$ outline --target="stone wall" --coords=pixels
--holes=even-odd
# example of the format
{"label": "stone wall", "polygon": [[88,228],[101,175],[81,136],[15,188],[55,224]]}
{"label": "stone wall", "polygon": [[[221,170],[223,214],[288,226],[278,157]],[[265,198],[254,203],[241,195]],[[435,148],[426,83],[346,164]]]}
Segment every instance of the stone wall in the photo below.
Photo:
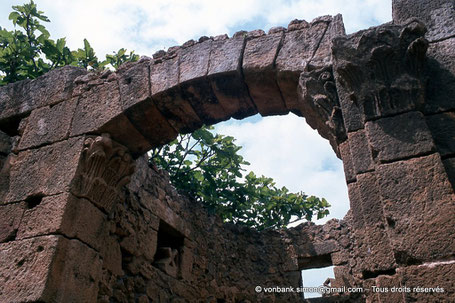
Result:
{"label": "stone wall", "polygon": [[[274,294],[256,293],[255,287],[300,287],[300,270],[335,265],[335,278],[326,283],[336,291],[317,300],[328,302],[455,302],[455,228],[452,221],[455,216],[455,66],[454,1],[394,0],[393,5],[393,22],[345,36],[341,16],[317,18],[310,23],[294,19],[287,28],[273,28],[266,34],[262,30],[202,38],[123,66],[116,72],[90,73],[72,66],[52,71],[37,79],[18,82],[0,88],[0,300],[4,302],[293,302],[299,299],[299,293]],[[343,161],[352,209],[342,221],[333,220],[322,226],[305,224],[293,229],[261,232],[223,223],[197,203],[178,194],[170,184],[165,172],[149,167],[142,155],[151,148],[169,142],[180,132],[190,132],[205,124],[211,124],[234,117],[239,119],[258,113],[264,116],[290,112],[304,116],[309,124],[330,142],[335,152]],[[403,287],[401,292],[385,292],[393,287]],[[418,287],[435,288],[429,292],[418,291]],[[362,292],[348,292],[349,287],[361,288]]]}

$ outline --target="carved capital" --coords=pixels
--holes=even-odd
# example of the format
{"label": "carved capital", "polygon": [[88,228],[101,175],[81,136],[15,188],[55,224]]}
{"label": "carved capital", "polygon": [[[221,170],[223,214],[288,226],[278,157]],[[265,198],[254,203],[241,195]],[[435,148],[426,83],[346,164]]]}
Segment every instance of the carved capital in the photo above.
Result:
{"label": "carved capital", "polygon": [[335,150],[339,143],[343,142],[346,138],[346,134],[339,100],[337,92],[331,65],[322,67],[315,68],[308,66],[306,71],[300,75],[299,86],[299,95],[302,101],[302,105],[304,108],[304,115],[308,124],[317,130],[322,136],[330,141]]}
{"label": "carved capital", "polygon": [[109,213],[115,204],[119,199],[123,198],[122,187],[130,182],[130,177],[134,171],[135,166],[132,158],[125,147],[113,141],[107,133],[97,137],[90,137],[85,140],[78,174],[74,185],[72,189],[73,194],[79,197],[86,198],[102,209]]}
{"label": "carved capital", "polygon": [[[387,24],[345,37],[335,38],[333,46],[334,68],[344,119],[347,120],[346,114],[352,116],[356,115],[362,124],[368,120],[413,110],[419,110],[424,103],[424,76],[423,72],[428,42],[424,37],[426,30],[424,24],[412,19],[407,25],[402,26]],[[359,126],[355,127],[349,123],[345,126],[350,130]]]}

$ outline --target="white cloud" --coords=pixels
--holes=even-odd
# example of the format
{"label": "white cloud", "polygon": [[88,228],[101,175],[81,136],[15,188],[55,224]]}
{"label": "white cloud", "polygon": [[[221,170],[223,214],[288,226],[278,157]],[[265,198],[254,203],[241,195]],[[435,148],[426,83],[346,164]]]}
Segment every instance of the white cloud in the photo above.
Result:
{"label": "white cloud", "polygon": [[236,138],[236,144],[244,147],[239,151],[245,159],[251,164],[248,168],[257,174],[271,177],[276,181],[278,186],[285,186],[293,192],[303,191],[307,194],[326,198],[332,204],[330,217],[317,223],[322,223],[331,218],[342,218],[349,208],[345,179],[341,160],[337,158],[328,141],[324,139],[314,130],[310,128],[303,118],[290,114],[286,116],[267,117],[259,120],[254,118],[243,121],[229,121],[216,125],[216,131],[222,134],[228,134]]}

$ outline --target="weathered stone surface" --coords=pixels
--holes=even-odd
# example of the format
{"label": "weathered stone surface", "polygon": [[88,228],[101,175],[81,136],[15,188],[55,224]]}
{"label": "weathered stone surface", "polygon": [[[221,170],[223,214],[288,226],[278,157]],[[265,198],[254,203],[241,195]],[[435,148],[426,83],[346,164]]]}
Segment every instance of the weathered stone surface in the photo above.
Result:
{"label": "weathered stone surface", "polygon": [[374,164],[371,151],[369,145],[366,135],[364,130],[359,130],[359,131],[348,133],[348,140],[352,157],[354,169],[355,174],[363,173],[370,170],[374,169]]}
{"label": "weathered stone surface", "polygon": [[134,163],[126,148],[111,140],[109,134],[103,134],[102,136],[85,138],[84,146],[81,152],[81,159],[76,176],[71,188],[71,191],[75,196],[88,199],[98,207],[109,214],[118,200],[124,200],[123,186],[129,183],[131,174],[134,172]]}
{"label": "weathered stone surface", "polygon": [[284,114],[288,112],[286,107],[276,80],[275,61],[281,44],[283,39],[283,32],[274,34],[261,36],[247,41],[244,52],[243,62],[242,66],[246,82],[251,96],[260,114],[264,116],[276,114]]}
{"label": "weathered stone surface", "polygon": [[59,237],[57,251],[52,261],[52,266],[49,271],[49,278],[43,298],[44,301],[64,301],[70,298],[74,302],[95,302],[98,292],[98,283],[101,277],[101,261],[98,254],[86,245],[77,240],[69,240],[65,238]]}
{"label": "weathered stone surface", "polygon": [[[337,88],[343,113],[348,131],[359,129],[365,121],[422,108],[425,102],[424,61],[429,42],[423,38],[425,27],[416,21],[404,27],[387,24],[351,35],[334,39],[333,49],[334,67],[336,79],[339,84]],[[362,121],[356,121],[359,117]]]}
{"label": "weathered stone surface", "polygon": [[151,97],[150,72],[150,68],[151,60],[146,57],[142,57],[139,62],[124,64],[118,69],[118,78],[121,102],[122,104],[122,110],[125,110],[139,102],[143,101]]}
{"label": "weathered stone surface", "polygon": [[173,127],[176,130],[180,132],[190,132],[201,127],[203,124],[188,101],[184,99],[181,89],[178,85],[179,75],[179,60],[177,56],[165,60],[156,62],[150,66],[151,88],[153,100],[159,110]]}
{"label": "weathered stone surface", "polygon": [[368,243],[366,262],[358,266],[364,271],[364,276],[370,275],[371,273],[390,270],[396,266],[395,261],[387,235],[386,222],[383,211],[383,205],[375,175],[374,173],[366,173],[357,176],[357,183],[356,181],[360,196],[360,201],[363,218],[366,224],[365,233]]}
{"label": "weathered stone surface", "polygon": [[340,157],[338,144],[344,141],[347,137],[338,96],[331,66],[327,66],[314,70],[309,68],[300,75],[298,90],[299,100],[299,106],[291,110],[295,113],[304,116],[309,125],[313,128],[318,130],[318,133],[323,137],[328,139],[338,157]]}
{"label": "weathered stone surface", "polygon": [[343,164],[346,181],[348,183],[355,181],[355,176],[353,164],[350,149],[349,143],[350,142],[346,141],[339,145],[339,150]]}
{"label": "weathered stone surface", "polygon": [[212,40],[208,40],[201,43],[197,43],[193,46],[182,49],[180,53],[179,60],[179,83],[181,84],[187,81],[191,81],[206,77],[208,72],[210,55]]}
{"label": "weathered stone surface", "polygon": [[96,298],[97,288],[100,272],[100,262],[95,252],[76,240],[68,240],[60,236],[45,236],[29,239],[0,244],[0,271],[6,275],[0,276],[0,293],[4,302],[60,301],[71,298],[73,302],[92,302]]}
{"label": "weathered stone surface", "polygon": [[[11,150],[11,138],[5,133],[1,131],[0,132],[0,155],[8,155]],[[0,168],[1,170],[1,165]]]}
{"label": "weathered stone surface", "polygon": [[455,4],[450,0],[422,0],[418,1],[406,0],[394,0],[392,3],[393,19],[395,23],[402,24],[411,18],[416,18],[424,22],[429,30],[425,37],[431,41],[443,39],[455,35]]}
{"label": "weathered stone surface", "polygon": [[385,275],[379,275],[375,282],[375,286],[380,288],[380,291],[376,291],[377,298],[379,303],[395,302],[399,303],[406,302],[404,298],[405,296],[405,287],[408,287],[408,285],[402,282],[400,275],[389,276]]}
{"label": "weathered stone surface", "polygon": [[449,180],[451,183],[455,191],[455,158],[450,158],[443,161]]}
{"label": "weathered stone surface", "polygon": [[429,156],[396,162],[391,164],[384,164],[377,168],[379,188],[384,204],[384,213],[389,226],[389,235],[397,263],[407,264],[446,257],[453,253],[453,244],[455,240],[455,232],[452,223],[455,212],[455,196],[438,154],[434,154]]}
{"label": "weathered stone surface", "polygon": [[40,77],[34,80],[26,80],[7,85],[0,88],[0,120],[28,113],[34,109],[49,105],[53,105],[61,101],[70,99],[74,85],[73,81],[77,77],[86,73],[85,69],[70,66],[66,66],[51,71]]}
{"label": "weathered stone surface", "polygon": [[455,109],[455,54],[453,50],[455,47],[455,38],[452,38],[435,43],[431,43],[428,52],[428,56],[429,58],[427,66],[428,86],[427,84],[426,95],[425,111],[428,113],[435,113]]}
{"label": "weathered stone surface", "polygon": [[77,135],[89,132],[98,132],[101,127],[117,116],[122,113],[122,109],[121,104],[118,83],[114,81],[110,82],[106,82],[100,85],[95,86],[87,92],[80,96],[73,119],[71,129],[71,136]]}
{"label": "weathered stone surface", "polygon": [[15,240],[17,233],[24,211],[25,207],[25,203],[23,201],[22,203],[18,203],[3,205],[0,206],[0,218],[2,218],[0,225],[0,243]]}
{"label": "weathered stone surface", "polygon": [[455,113],[450,112],[440,114],[428,116],[427,121],[429,127],[438,151],[442,156],[450,155],[455,154]]}
{"label": "weathered stone surface", "polygon": [[207,78],[212,40],[207,40],[203,42],[195,44],[192,46],[181,50],[179,58],[179,83],[182,89],[184,99],[188,100],[196,113],[201,119],[210,123],[215,123],[227,119],[226,114],[224,110],[217,99]]}
{"label": "weathered stone surface", "polygon": [[183,93],[183,98],[189,102],[194,111],[200,119],[208,124],[213,124],[222,121],[227,120],[229,117],[224,110],[222,106],[219,101],[218,101],[210,83],[206,77],[197,81],[190,81],[185,83],[181,85]]}
{"label": "weathered stone surface", "polygon": [[56,252],[58,242],[60,237],[54,236],[47,236],[18,241],[14,241],[6,243],[0,244],[0,271],[3,275],[0,275],[0,295],[4,302],[26,302],[42,300],[43,299],[49,274],[49,267],[52,262]]}
{"label": "weathered stone surface", "polygon": [[245,37],[242,36],[225,40],[213,41],[212,43],[208,73],[208,76],[215,94],[226,114],[229,116],[240,119],[257,113],[255,106],[250,98],[247,86],[244,82],[242,74],[242,62],[243,52],[246,42]]}
{"label": "weathered stone surface", "polygon": [[324,35],[317,48],[310,62],[309,62],[311,66],[319,67],[327,65],[332,63],[331,49],[332,47],[332,41],[335,37],[342,36],[346,35],[342,15],[337,13],[329,22],[326,20],[320,20],[321,23],[329,23]]}
{"label": "weathered stone surface", "polygon": [[56,142],[64,139],[68,137],[71,124],[77,103],[77,98],[72,98],[72,99],[65,101],[51,107],[49,106],[44,107],[34,110],[29,117],[22,137],[18,147],[20,150],[38,146],[48,143]]}
{"label": "weathered stone surface", "polygon": [[429,153],[435,150],[432,135],[429,130],[424,117],[420,112],[412,112],[388,118],[367,122],[365,126],[367,137],[372,150],[373,155],[381,162],[388,162],[400,159],[408,158]]}
{"label": "weathered stone surface", "polygon": [[125,115],[132,124],[146,139],[153,148],[172,141],[177,135],[176,130],[171,126],[167,120],[161,113],[154,104],[152,100],[147,100],[130,107],[125,113]]}
{"label": "weathered stone surface", "polygon": [[404,294],[407,302],[420,302],[424,303],[437,302],[450,302],[455,300],[455,292],[453,286],[453,278],[455,274],[455,263],[452,261],[439,261],[441,262],[427,263],[417,266],[412,266],[400,269],[399,272],[402,277],[402,283],[411,289],[411,291]]}
{"label": "weathered stone surface", "polygon": [[76,238],[98,250],[100,249],[101,244],[98,240],[101,234],[103,221],[105,221],[105,215],[88,201],[84,199],[79,199],[70,194],[66,193],[54,196],[45,197],[39,205],[25,211],[17,235],[17,239],[27,238],[50,234],[62,234],[70,238]]}
{"label": "weathered stone surface", "polygon": [[[283,44],[279,51],[276,61],[276,68],[278,72],[277,82],[280,88],[281,93],[288,109],[290,110],[298,107],[297,90],[298,80],[301,72],[305,70],[309,62],[313,57],[328,27],[328,23],[322,22],[313,23],[304,29],[286,32],[283,40]],[[330,52],[324,55],[330,56]]]}
{"label": "weathered stone surface", "polygon": [[75,175],[77,166],[83,146],[84,139],[80,137],[76,137],[68,140],[33,150],[27,150],[19,153],[12,161],[7,189],[2,200],[4,202],[22,201],[29,197],[54,195],[68,190]]}
{"label": "weathered stone surface", "polygon": [[100,133],[106,133],[110,134],[112,139],[117,142],[127,147],[132,156],[135,158],[145,153],[153,148],[152,142],[155,142],[156,142],[156,138],[151,142],[142,135],[139,131],[128,118],[125,114],[120,114],[100,128]]}

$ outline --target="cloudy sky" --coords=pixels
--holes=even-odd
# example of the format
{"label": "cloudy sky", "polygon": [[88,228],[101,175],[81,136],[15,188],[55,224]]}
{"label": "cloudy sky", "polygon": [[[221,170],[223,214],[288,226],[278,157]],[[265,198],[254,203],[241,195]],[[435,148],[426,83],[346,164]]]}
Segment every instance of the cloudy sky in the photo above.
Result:
{"label": "cloudy sky", "polygon": [[[341,13],[348,33],[391,21],[391,0],[233,0],[225,1],[203,0],[76,0],[36,0],[39,9],[44,11],[51,21],[47,26],[54,40],[65,36],[70,49],[81,48],[84,37],[88,39],[100,59],[104,59],[104,54],[123,48],[134,50],[139,54],[151,56],[155,51],[181,44],[190,39],[197,39],[201,36],[213,36],[226,33],[230,36],[238,30],[268,29],[275,26],[286,26],[292,19],[303,19],[310,21],[316,16]],[[257,116],[240,121],[230,121],[217,125],[217,130],[221,133],[235,136],[238,144],[243,146],[242,152],[245,159],[251,163],[250,169],[258,173],[274,178],[279,186],[285,186],[294,191],[304,191],[309,194],[325,197],[332,205],[330,218],[342,218],[349,207],[341,160],[337,159],[329,144],[307,125],[304,119],[292,115],[262,118]],[[0,0],[0,26],[11,29],[12,25],[8,18],[12,5],[24,4],[24,1]],[[316,223],[322,223],[327,220],[321,220]]]}

